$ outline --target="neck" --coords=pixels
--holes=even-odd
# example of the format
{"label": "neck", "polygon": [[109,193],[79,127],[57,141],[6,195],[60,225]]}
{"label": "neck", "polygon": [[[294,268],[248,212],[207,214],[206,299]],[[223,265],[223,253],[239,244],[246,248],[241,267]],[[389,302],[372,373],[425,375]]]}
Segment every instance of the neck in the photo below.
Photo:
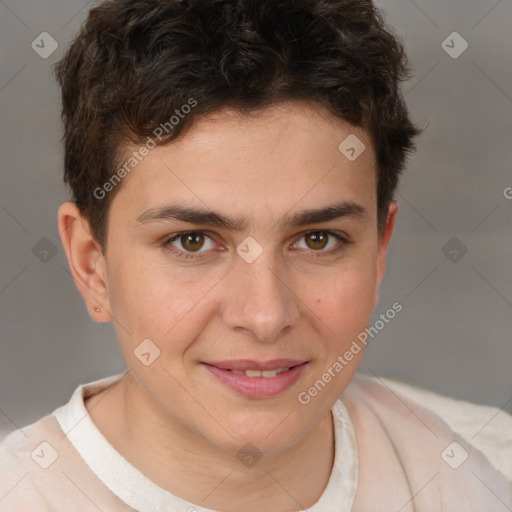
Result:
{"label": "neck", "polygon": [[148,396],[129,373],[111,388],[87,399],[86,405],[94,422],[103,434],[119,453],[154,483],[182,499],[206,508],[227,512],[243,510],[248,512],[264,510],[285,511],[307,509],[317,502],[328,483],[334,459],[334,433],[332,417],[330,412],[298,442],[286,451],[271,455],[265,455],[253,465],[244,466],[235,453],[225,451],[169,417],[159,406],[151,402]]}

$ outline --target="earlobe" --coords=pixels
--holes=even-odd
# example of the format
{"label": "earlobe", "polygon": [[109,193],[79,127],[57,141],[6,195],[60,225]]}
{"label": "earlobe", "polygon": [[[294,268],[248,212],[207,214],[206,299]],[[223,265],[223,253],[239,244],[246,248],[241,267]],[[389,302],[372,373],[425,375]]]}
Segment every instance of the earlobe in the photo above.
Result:
{"label": "earlobe", "polygon": [[108,322],[112,320],[106,278],[104,257],[99,244],[92,236],[88,220],[82,216],[76,205],[71,202],[65,202],[58,208],[58,223],[61,240],[66,254],[73,279],[85,302],[91,317],[98,322]]}

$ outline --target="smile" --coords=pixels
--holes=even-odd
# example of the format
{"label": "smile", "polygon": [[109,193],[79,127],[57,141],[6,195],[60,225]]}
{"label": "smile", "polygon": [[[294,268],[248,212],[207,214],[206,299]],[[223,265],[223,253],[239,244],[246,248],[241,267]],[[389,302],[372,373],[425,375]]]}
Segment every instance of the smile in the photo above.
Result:
{"label": "smile", "polygon": [[291,368],[280,368],[273,370],[266,370],[262,371],[256,370],[229,370],[238,375],[244,375],[251,378],[256,377],[262,377],[267,378],[274,377],[289,370]]}
{"label": "smile", "polygon": [[264,363],[257,363],[253,361],[241,360],[210,363],[201,363],[222,385],[244,396],[255,398],[267,398],[276,396],[292,387],[300,377],[308,365],[308,361],[300,360],[277,360]]}

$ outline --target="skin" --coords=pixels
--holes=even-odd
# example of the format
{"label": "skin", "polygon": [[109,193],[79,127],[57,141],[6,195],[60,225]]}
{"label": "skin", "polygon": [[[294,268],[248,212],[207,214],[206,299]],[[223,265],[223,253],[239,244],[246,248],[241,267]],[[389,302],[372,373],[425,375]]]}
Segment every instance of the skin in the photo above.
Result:
{"label": "skin", "polygon": [[[59,226],[72,273],[92,317],[99,322],[113,321],[128,371],[118,383],[86,400],[86,406],[96,426],[123,456],[157,484],[184,499],[216,511],[259,510],[291,511],[312,506],[321,497],[330,476],[334,451],[331,407],[351,380],[361,360],[363,350],[306,406],[297,401],[298,394],[312,386],[369,324],[386,264],[386,252],[396,219],[397,203],[391,203],[384,232],[378,234],[375,155],[367,134],[317,107],[299,102],[286,102],[248,117],[226,108],[200,120],[185,136],[166,146],[153,149],[122,182],[110,206],[106,255],[91,235],[88,223],[70,201],[59,208]],[[247,398],[225,387],[200,362],[240,359],[266,361],[278,358],[292,358],[310,361],[298,381],[289,389],[273,398]],[[214,210],[228,217],[247,219],[247,229],[238,231],[169,219],[143,223],[136,219],[150,208],[176,202],[190,207]],[[280,225],[279,220],[306,209],[318,209],[342,201],[353,201],[366,209],[366,218],[345,217],[301,226]],[[337,148],[350,133],[363,141],[367,149],[352,163]],[[133,351],[147,337],[160,349],[160,356],[149,366],[142,365]],[[264,250],[254,262],[248,263],[236,253],[236,247],[250,235]],[[255,466],[245,467],[236,454],[249,441],[264,455]],[[179,238],[166,247],[163,243],[177,233],[200,229],[210,235],[188,245]],[[346,246],[331,236],[322,245],[305,234],[331,230],[353,241]],[[188,250],[196,259],[176,256]]]}

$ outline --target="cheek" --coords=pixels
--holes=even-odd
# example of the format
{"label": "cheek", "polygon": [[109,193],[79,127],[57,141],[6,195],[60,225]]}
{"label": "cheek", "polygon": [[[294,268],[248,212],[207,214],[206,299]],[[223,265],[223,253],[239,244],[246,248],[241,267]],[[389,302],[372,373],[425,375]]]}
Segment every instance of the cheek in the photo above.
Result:
{"label": "cheek", "polygon": [[164,359],[176,359],[176,355],[184,352],[200,334],[210,313],[206,308],[211,307],[207,296],[212,284],[209,279],[189,279],[183,276],[178,276],[176,271],[156,265],[147,265],[143,268],[134,261],[117,265],[109,278],[109,295],[113,316],[125,329],[117,328],[118,338],[125,354],[129,355],[141,341],[148,338],[154,342],[161,351]]}
{"label": "cheek", "polygon": [[369,257],[366,261],[360,260],[334,270],[320,279],[315,275],[314,283],[305,281],[303,285],[304,290],[308,289],[313,291],[310,295],[312,301],[320,312],[329,316],[352,317],[365,312],[372,306],[376,282],[376,271],[375,264],[371,262]]}
{"label": "cheek", "polygon": [[[368,260],[365,264],[361,261],[357,264],[341,269],[335,274],[316,282],[313,288],[309,282],[309,290],[314,290],[313,293],[305,294],[305,304],[312,304],[312,309],[317,320],[318,330],[322,333],[327,344],[327,351],[340,350],[365,329],[370,321],[373,308],[376,282],[375,275],[375,269]],[[308,289],[305,282],[303,290]]]}

